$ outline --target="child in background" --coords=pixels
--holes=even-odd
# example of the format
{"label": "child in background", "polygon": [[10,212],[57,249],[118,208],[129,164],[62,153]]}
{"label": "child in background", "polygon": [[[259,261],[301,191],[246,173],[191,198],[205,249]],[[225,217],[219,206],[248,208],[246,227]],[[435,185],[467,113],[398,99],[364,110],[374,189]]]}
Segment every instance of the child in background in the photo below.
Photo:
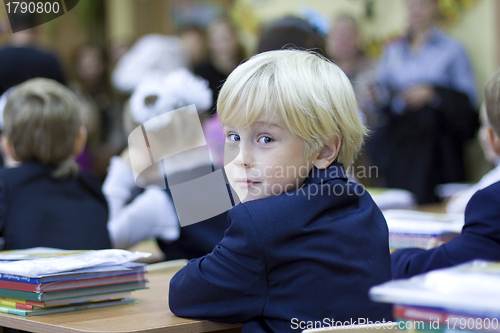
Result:
{"label": "child in background", "polygon": [[67,88],[52,80],[39,78],[30,80],[18,86],[8,97],[4,112],[4,147],[12,158],[21,163],[17,167],[0,170],[0,233],[4,240],[4,249],[8,250],[42,246],[66,249],[102,249],[111,247],[106,225],[108,213],[106,201],[100,190],[100,183],[97,178],[83,171],[79,171],[74,159],[84,148],[86,140],[86,131],[82,124],[79,109],[80,105],[76,96]]}
{"label": "child in background", "polygon": [[463,214],[467,205],[472,196],[478,191],[500,180],[500,157],[493,150],[489,143],[487,138],[488,132],[491,127],[486,111],[486,107],[484,102],[480,110],[480,120],[481,126],[478,132],[478,137],[486,160],[496,166],[481,178],[479,182],[464,190],[454,194],[446,205],[446,211],[449,213],[456,213]]}
{"label": "child in background", "polygon": [[[150,172],[144,191],[136,185],[130,162],[131,154],[128,147],[120,156],[115,156],[111,159],[108,175],[103,185],[103,190],[110,209],[108,228],[113,246],[120,248],[128,248],[143,240],[156,238],[159,246],[169,260],[182,258],[189,259],[207,254],[222,238],[227,226],[226,213],[180,229],[179,223],[170,192],[155,186],[155,179],[164,183],[164,176],[162,172],[157,179]],[[212,106],[212,94],[206,81],[194,75],[186,69],[179,68],[160,78],[152,78],[145,80],[136,87],[125,111],[124,118],[125,131],[127,135],[142,124],[151,122],[168,112],[194,104],[200,113]],[[171,175],[188,174],[197,170],[212,169],[204,155],[192,149],[207,144],[204,135],[198,131],[198,127],[181,114],[175,119],[171,118],[167,121],[156,123],[158,127],[155,132],[162,133],[160,142],[148,138],[149,147],[167,146],[183,153],[175,155],[163,160],[162,166],[169,180]],[[181,129],[183,134],[182,138],[177,137]],[[179,121],[184,125],[179,128]],[[206,140],[211,141],[210,135]]]}
{"label": "child in background", "polygon": [[321,321],[323,326],[334,325],[334,321],[358,323],[358,318],[373,321],[391,320],[391,309],[387,306],[373,303],[368,298],[368,290],[372,286],[390,279],[390,263],[387,226],[382,214],[369,195],[361,186],[347,180],[343,165],[350,165],[361,148],[366,131],[359,118],[353,89],[344,73],[335,65],[321,56],[306,51],[280,50],[259,54],[235,69],[222,87],[217,106],[228,144],[239,149],[238,157],[225,166],[228,180],[242,202],[228,211],[229,226],[221,242],[208,255],[191,261],[172,278],[170,286],[169,307],[175,315],[233,323],[244,322],[243,332],[285,332],[305,329],[307,321]]}
{"label": "child in background", "polygon": [[[427,250],[412,248],[396,250],[392,255],[392,272],[393,278],[404,278],[436,269],[449,267],[477,259],[500,261],[500,181],[476,192],[472,197],[467,205],[465,212],[465,223],[460,235],[449,242],[433,249]],[[486,101],[486,112],[490,125],[486,130],[485,135],[490,146],[496,155],[500,156],[500,69],[488,81],[485,89]]]}

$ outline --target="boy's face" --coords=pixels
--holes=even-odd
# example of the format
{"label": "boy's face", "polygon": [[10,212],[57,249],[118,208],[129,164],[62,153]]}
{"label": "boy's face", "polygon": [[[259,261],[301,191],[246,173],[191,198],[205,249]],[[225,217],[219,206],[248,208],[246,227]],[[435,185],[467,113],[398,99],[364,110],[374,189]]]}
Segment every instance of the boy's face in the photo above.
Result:
{"label": "boy's face", "polygon": [[226,142],[234,143],[239,149],[238,156],[224,167],[230,184],[237,194],[242,202],[273,196],[282,193],[291,191],[299,188],[307,177],[313,165],[313,157],[307,157],[304,140],[296,136],[286,128],[280,117],[267,118],[261,117],[249,127],[234,127],[227,125],[223,127],[226,137]]}

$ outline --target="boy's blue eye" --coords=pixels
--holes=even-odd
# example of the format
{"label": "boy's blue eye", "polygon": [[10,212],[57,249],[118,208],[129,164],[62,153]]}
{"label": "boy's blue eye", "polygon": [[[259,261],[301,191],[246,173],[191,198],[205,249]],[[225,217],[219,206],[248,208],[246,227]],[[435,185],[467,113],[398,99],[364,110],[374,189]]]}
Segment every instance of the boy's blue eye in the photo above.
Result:
{"label": "boy's blue eye", "polygon": [[240,136],[236,134],[230,134],[229,137],[231,141],[240,141]]}
{"label": "boy's blue eye", "polygon": [[258,140],[259,143],[263,143],[265,144],[275,141],[272,138],[268,137],[264,137],[266,136],[262,137]]}

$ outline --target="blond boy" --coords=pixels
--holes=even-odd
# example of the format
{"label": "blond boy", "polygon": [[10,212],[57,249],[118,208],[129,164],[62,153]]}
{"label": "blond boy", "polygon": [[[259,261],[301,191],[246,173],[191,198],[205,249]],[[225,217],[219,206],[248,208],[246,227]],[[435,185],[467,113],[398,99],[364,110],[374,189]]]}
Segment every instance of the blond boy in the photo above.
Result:
{"label": "blond boy", "polygon": [[365,130],[358,116],[354,94],[349,81],[338,67],[319,55],[306,51],[282,50],[259,54],[238,67],[228,78],[220,92],[217,109],[226,134],[229,150],[236,145],[237,155],[226,167],[228,180],[242,202],[231,209],[228,214],[230,225],[223,239],[209,255],[192,261],[172,278],[170,289],[170,308],[176,315],[228,322],[244,322],[243,332],[281,332],[301,330],[313,326],[330,326],[390,319],[390,308],[369,301],[367,295],[369,287],[390,279],[387,226],[380,211],[362,187],[347,180],[343,165],[349,166],[362,146]]}

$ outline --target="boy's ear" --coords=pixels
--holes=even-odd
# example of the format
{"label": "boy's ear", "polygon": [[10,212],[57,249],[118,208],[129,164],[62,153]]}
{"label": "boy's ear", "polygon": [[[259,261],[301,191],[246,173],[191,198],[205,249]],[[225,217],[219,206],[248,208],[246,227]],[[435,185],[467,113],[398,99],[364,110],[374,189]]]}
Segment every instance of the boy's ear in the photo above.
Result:
{"label": "boy's ear", "polygon": [[21,162],[19,158],[18,158],[12,143],[11,140],[6,137],[7,136],[2,135],[1,140],[1,146],[2,152],[3,152],[9,155],[12,159],[13,160],[17,162]]}
{"label": "boy's ear", "polygon": [[487,139],[493,151],[499,156],[500,156],[500,139],[499,137],[491,126],[487,129]]}
{"label": "boy's ear", "polygon": [[85,147],[87,140],[87,131],[85,127],[81,126],[78,133],[73,146],[73,155],[75,158],[79,156],[83,151]]}
{"label": "boy's ear", "polygon": [[341,145],[341,138],[337,135],[327,144],[322,148],[313,163],[316,168],[321,169],[326,169],[329,165],[335,161],[339,152]]}

